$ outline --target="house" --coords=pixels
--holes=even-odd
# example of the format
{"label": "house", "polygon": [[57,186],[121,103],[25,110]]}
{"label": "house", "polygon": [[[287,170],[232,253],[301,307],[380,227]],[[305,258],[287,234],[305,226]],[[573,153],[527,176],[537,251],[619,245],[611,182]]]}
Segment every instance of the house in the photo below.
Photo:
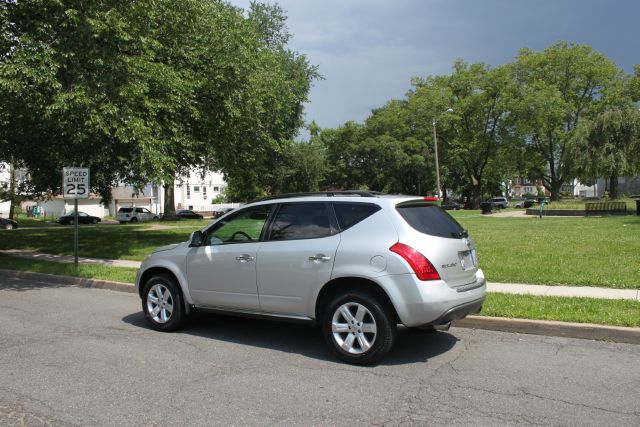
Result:
{"label": "house", "polygon": [[[609,191],[609,184],[608,179],[600,178],[591,185],[586,185],[581,183],[577,180],[574,180],[574,188],[573,195],[579,197],[587,197],[600,198],[604,197],[604,193]],[[618,186],[617,190],[619,195],[628,194],[640,194],[640,176],[634,177],[618,177]]]}
{"label": "house", "polygon": [[538,195],[538,188],[542,186],[537,182],[528,178],[524,177],[518,177],[511,182],[511,197],[522,197],[526,194]]}
{"label": "house", "polygon": [[212,211],[212,201],[223,193],[226,186],[223,175],[217,172],[209,172],[204,174],[200,171],[192,169],[188,175],[180,177],[175,181],[174,196],[176,209],[186,209],[198,211]]}
{"label": "house", "polygon": [[[226,184],[222,174],[217,172],[207,172],[197,169],[191,169],[188,174],[178,177],[173,184],[175,205],[175,209],[188,209],[203,212],[208,212],[228,207],[237,207],[237,204],[212,205],[212,200],[223,194]],[[149,184],[140,190],[128,185],[122,184],[112,189],[112,200],[107,206],[103,206],[102,199],[97,195],[92,193],[88,199],[78,199],[79,210],[91,215],[102,218],[107,215],[115,216],[119,208],[133,206],[145,207],[159,216],[164,212],[164,186],[157,184]],[[61,195],[48,199],[22,202],[23,210],[28,206],[39,206],[43,215],[58,217],[73,210],[74,203],[72,199],[64,199]],[[9,179],[9,164],[0,164],[0,185],[8,185]],[[8,217],[10,202],[0,200],[0,216]],[[28,179],[28,170],[16,170],[15,175],[18,183]]]}
{"label": "house", "polygon": [[[67,213],[73,212],[74,208],[74,199],[65,199],[61,196],[56,196],[49,199],[38,201],[36,203],[30,202],[24,202],[23,205],[37,205],[41,210],[41,215],[48,217],[52,216],[56,218]],[[102,218],[109,212],[102,203],[102,198],[96,194],[91,194],[87,199],[78,199],[78,211],[84,212],[92,216],[96,216]]]}
{"label": "house", "polygon": [[[209,172],[203,173],[202,170],[192,169],[188,174],[178,177],[173,184],[175,209],[187,209],[202,212],[207,212],[215,210],[211,202],[223,193],[226,185],[223,175],[217,172]],[[112,201],[109,206],[110,215],[114,215],[120,207],[138,206],[146,208],[159,216],[164,212],[164,185],[150,184],[139,190],[124,184],[112,189]],[[227,207],[235,207],[238,205],[230,206]]]}

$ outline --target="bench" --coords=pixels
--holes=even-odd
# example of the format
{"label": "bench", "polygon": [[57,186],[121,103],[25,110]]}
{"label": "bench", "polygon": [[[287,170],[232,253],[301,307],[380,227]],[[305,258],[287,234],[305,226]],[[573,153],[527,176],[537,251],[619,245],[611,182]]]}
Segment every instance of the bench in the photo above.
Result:
{"label": "bench", "polygon": [[613,214],[627,214],[627,206],[625,202],[616,202],[610,201],[608,202],[585,202],[585,211],[586,215]]}

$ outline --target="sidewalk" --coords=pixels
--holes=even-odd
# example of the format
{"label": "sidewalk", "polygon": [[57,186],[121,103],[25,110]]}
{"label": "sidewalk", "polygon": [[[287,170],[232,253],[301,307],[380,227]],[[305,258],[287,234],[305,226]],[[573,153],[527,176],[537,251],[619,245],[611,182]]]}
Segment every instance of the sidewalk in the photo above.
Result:
{"label": "sidewalk", "polygon": [[[35,259],[35,260],[59,262],[64,263],[74,263],[74,257],[67,255],[57,255],[40,253],[28,250],[23,250],[11,249],[9,250],[0,250],[0,253],[23,258]],[[93,264],[116,267],[140,268],[141,262],[137,261],[123,260],[116,260],[95,258],[79,257],[79,263],[84,264]],[[6,268],[11,266],[5,266]]]}
{"label": "sidewalk", "polygon": [[[505,283],[497,283],[487,282],[487,288],[488,292],[496,292],[512,294],[522,294],[546,296],[571,297],[580,297],[602,299],[619,299],[640,301],[640,289],[616,289],[600,287],[574,286],[559,286]],[[74,256],[45,254],[26,250],[0,250],[0,253],[15,256],[39,260],[69,263],[74,263]],[[137,261],[102,259],[94,258],[79,257],[79,263],[86,264],[95,264],[116,267],[121,267],[140,268],[141,262]],[[11,268],[10,264],[9,266],[0,266],[0,268]]]}

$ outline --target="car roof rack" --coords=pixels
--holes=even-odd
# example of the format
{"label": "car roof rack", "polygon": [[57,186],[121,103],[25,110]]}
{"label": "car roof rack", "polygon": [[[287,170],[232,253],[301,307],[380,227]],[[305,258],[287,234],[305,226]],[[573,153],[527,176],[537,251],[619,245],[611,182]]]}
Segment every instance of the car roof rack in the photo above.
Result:
{"label": "car roof rack", "polygon": [[282,199],[300,197],[316,197],[320,196],[333,197],[345,196],[358,197],[377,197],[385,195],[387,194],[385,193],[374,191],[348,190],[339,190],[335,191],[311,192],[287,193],[269,196],[251,201],[250,203],[278,199]]}

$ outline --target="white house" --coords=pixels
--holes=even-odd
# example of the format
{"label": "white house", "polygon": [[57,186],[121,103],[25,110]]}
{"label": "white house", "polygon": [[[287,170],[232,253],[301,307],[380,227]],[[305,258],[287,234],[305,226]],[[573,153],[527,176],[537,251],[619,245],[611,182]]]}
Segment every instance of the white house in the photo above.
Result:
{"label": "white house", "polygon": [[[203,174],[201,169],[192,169],[188,175],[178,177],[173,184],[175,205],[175,209],[188,209],[203,212],[212,211],[229,207],[237,207],[239,204],[232,204],[212,205],[212,200],[222,194],[226,186],[223,175],[217,172],[208,172]],[[78,199],[79,210],[91,215],[101,217],[108,215],[114,216],[120,207],[138,206],[147,208],[154,213],[161,215],[164,209],[164,185],[150,184],[139,190],[127,185],[122,184],[112,189],[112,200],[108,206],[103,206],[101,198],[93,193],[88,199]],[[72,199],[64,199],[60,196],[45,200],[23,202],[23,207],[38,205],[45,215],[57,217],[73,210],[74,203]],[[0,164],[0,185],[9,182],[9,164]],[[8,216],[10,204],[9,202],[0,200],[0,216]],[[18,183],[27,178],[28,174],[26,170],[15,171]]]}
{"label": "white house", "polygon": [[[203,175],[202,170],[192,169],[188,175],[178,177],[174,183],[174,200],[176,209],[187,209],[202,212],[211,211],[227,207],[237,207],[238,204],[212,205],[212,200],[222,194],[226,186],[223,175],[217,172],[208,172]],[[164,210],[164,185],[150,184],[139,190],[127,185],[121,185],[113,189],[112,194],[113,199],[109,206],[110,215],[114,215],[120,207],[138,206],[143,207],[160,216]]]}
{"label": "white house", "polygon": [[[178,178],[174,184],[174,196],[176,209],[188,209],[198,211],[212,211],[212,200],[219,196],[223,192],[226,185],[222,174],[217,172],[209,172],[205,174],[198,170],[192,169],[189,174]],[[163,192],[162,197],[165,197]]]}

